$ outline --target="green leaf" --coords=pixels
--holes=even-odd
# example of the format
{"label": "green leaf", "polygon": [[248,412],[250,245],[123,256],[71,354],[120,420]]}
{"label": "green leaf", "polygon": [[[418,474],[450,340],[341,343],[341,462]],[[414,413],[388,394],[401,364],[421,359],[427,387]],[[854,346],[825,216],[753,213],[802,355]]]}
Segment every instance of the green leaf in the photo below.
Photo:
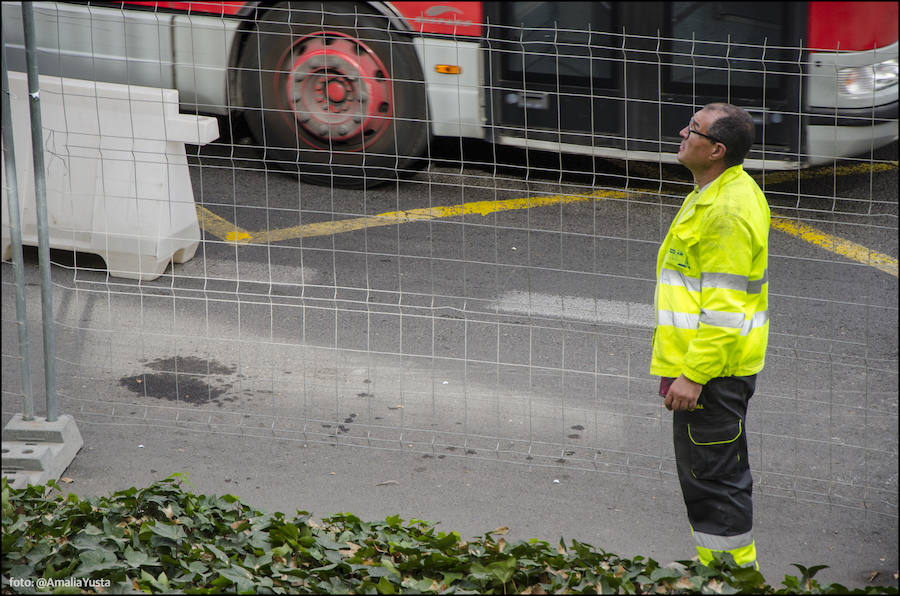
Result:
{"label": "green leaf", "polygon": [[28,524],[28,519],[24,517],[18,517],[12,525],[3,529],[4,533],[9,532],[16,532],[23,531],[27,528]]}
{"label": "green leaf", "polygon": [[125,534],[124,528],[119,527],[111,522],[108,517],[104,516],[103,521],[103,532],[109,537],[116,539],[120,539],[124,538]]}
{"label": "green leaf", "polygon": [[706,579],[711,578],[717,576],[719,572],[712,568],[701,563],[696,563],[693,569],[696,576]]}
{"label": "green leaf", "polygon": [[[338,542],[334,540],[328,535],[320,535],[316,541],[317,545],[323,548],[333,550],[339,550],[347,548],[347,544]],[[300,540],[301,544],[303,544],[303,539]]]}
{"label": "green leaf", "polygon": [[653,571],[650,576],[650,580],[654,582],[658,582],[662,580],[671,580],[679,578],[684,574],[679,570],[667,567],[661,567],[663,568],[658,568]]}
{"label": "green leaf", "polygon": [[258,572],[260,568],[271,564],[273,555],[270,551],[258,557],[252,554],[248,554],[244,559],[243,564],[244,567]]}
{"label": "green leaf", "polygon": [[272,548],[272,544],[267,533],[259,530],[251,532],[248,542],[254,549],[269,550]]}
{"label": "green leaf", "polygon": [[274,557],[278,556],[284,558],[288,556],[291,552],[291,549],[289,545],[282,545],[271,550],[271,556]]}
{"label": "green leaf", "polygon": [[488,564],[485,569],[495,577],[503,584],[507,583],[515,573],[517,560],[513,557],[511,557],[503,561],[499,561]]}
{"label": "green leaf", "polygon": [[[88,524],[86,527],[81,530],[82,533],[93,536],[96,535],[103,535],[104,531],[97,527],[92,524]],[[90,504],[87,505],[90,507]]]}
{"label": "green leaf", "polygon": [[169,592],[170,590],[169,580],[165,572],[161,572],[158,577],[155,577],[142,568],[141,573],[141,581],[148,583],[160,592]]}
{"label": "green leaf", "polygon": [[759,571],[752,567],[742,567],[732,571],[732,574],[741,585],[743,588],[747,589],[759,587],[765,583],[765,579]]}
{"label": "green leaf", "polygon": [[132,567],[137,568],[146,565],[158,566],[160,563],[157,558],[149,556],[145,553],[141,551],[137,551],[130,547],[126,547],[124,554],[125,561]]}
{"label": "green leaf", "polygon": [[393,563],[391,559],[387,556],[383,556],[381,560],[381,565],[386,569],[393,575],[399,578],[401,575],[399,571]]}
{"label": "green leaf", "polygon": [[366,572],[369,577],[374,579],[379,578],[391,576],[394,574],[384,567],[380,566],[373,566],[362,566]]}
{"label": "green leaf", "polygon": [[[7,571],[4,567],[4,576],[8,576],[12,578],[21,579],[30,579],[36,576],[33,565],[29,565],[15,564]],[[4,564],[7,562],[4,559]],[[4,556],[5,558],[6,552],[5,551]]]}
{"label": "green leaf", "polygon": [[395,594],[396,590],[395,586],[385,577],[382,577],[377,584],[376,588],[379,594]]}
{"label": "green leaf", "polygon": [[67,543],[71,546],[79,550],[95,550],[99,548],[103,538],[102,536],[79,533]]}
{"label": "green leaf", "polygon": [[617,588],[619,584],[617,578],[604,575],[599,580],[600,588],[599,593],[604,594],[610,594],[615,593]]}
{"label": "green leaf", "polygon": [[239,591],[244,591],[253,587],[253,577],[250,572],[243,568],[238,566],[233,566],[229,567],[215,569],[221,576],[235,583]]}
{"label": "green leaf", "polygon": [[186,565],[187,570],[196,575],[200,575],[201,577],[205,577],[210,571],[209,567],[205,563],[201,561],[192,561]]}
{"label": "green leaf", "polygon": [[119,569],[125,567],[119,563],[115,554],[105,549],[83,551],[79,556],[81,563],[75,572],[76,576],[86,577],[95,572],[106,571],[114,569]]}
{"label": "green leaf", "polygon": [[29,564],[35,566],[53,553],[53,549],[51,549],[50,545],[45,542],[39,543],[27,553],[25,557]]}
{"label": "green leaf", "polygon": [[433,587],[436,581],[428,577],[417,580],[410,578],[403,584],[413,593],[423,593],[436,591]]}
{"label": "green leaf", "polygon": [[295,542],[299,536],[299,532],[296,526],[292,524],[282,522],[279,520],[273,523],[269,530],[270,538],[273,542],[280,544],[286,542]]}
{"label": "green leaf", "polygon": [[477,562],[473,562],[470,566],[469,571],[468,580],[479,584],[490,581],[493,576],[491,575],[483,565]]}
{"label": "green leaf", "polygon": [[348,584],[339,577],[333,575],[328,578],[327,587],[327,591],[332,594],[342,594],[348,592]]}
{"label": "green leaf", "polygon": [[476,557],[482,557],[486,554],[486,549],[483,545],[470,542],[467,545],[468,553]]}
{"label": "green leaf", "polygon": [[0,541],[0,546],[2,546],[2,553],[11,553],[15,545],[19,540],[20,536],[15,533],[8,533],[4,527],[2,535],[2,541]]}
{"label": "green leaf", "polygon": [[48,563],[44,571],[44,577],[56,579],[71,577],[73,574],[74,570],[78,565],[80,561],[77,559],[73,559],[59,569],[55,569],[52,561]]}
{"label": "green leaf", "polygon": [[150,526],[151,530],[155,535],[178,542],[187,536],[181,526],[172,524],[157,522]]}
{"label": "green leaf", "polygon": [[807,568],[799,564],[793,563],[792,565],[796,567],[800,570],[803,575],[803,580],[806,581],[811,579],[820,571],[829,567],[828,565],[818,565]]}
{"label": "green leaf", "polygon": [[431,542],[432,547],[443,551],[444,550],[459,543],[461,539],[460,534],[454,531],[448,534],[439,533],[438,538]]}
{"label": "green leaf", "polygon": [[219,560],[223,562],[228,563],[230,558],[221,550],[213,544],[205,544],[204,547],[207,550],[212,554]]}

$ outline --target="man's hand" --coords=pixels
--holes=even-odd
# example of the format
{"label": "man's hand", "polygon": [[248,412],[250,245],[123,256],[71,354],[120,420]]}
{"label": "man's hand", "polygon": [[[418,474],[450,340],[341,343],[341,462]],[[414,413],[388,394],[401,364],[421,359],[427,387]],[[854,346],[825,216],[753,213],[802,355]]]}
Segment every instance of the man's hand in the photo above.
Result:
{"label": "man's hand", "polygon": [[664,403],[668,410],[692,410],[696,407],[703,385],[694,382],[682,375],[680,375],[672,384],[667,393]]}

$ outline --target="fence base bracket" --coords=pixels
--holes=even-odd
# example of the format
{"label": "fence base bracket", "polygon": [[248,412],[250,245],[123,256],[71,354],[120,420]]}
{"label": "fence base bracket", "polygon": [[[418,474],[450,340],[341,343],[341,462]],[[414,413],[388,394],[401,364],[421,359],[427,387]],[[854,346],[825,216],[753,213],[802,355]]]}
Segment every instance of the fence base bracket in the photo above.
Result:
{"label": "fence base bracket", "polygon": [[58,480],[73,460],[83,444],[83,440],[73,418],[69,415],[60,415],[56,421],[49,422],[44,418],[35,416],[32,420],[24,420],[22,414],[16,414],[2,431],[2,475],[7,477],[10,487],[23,488],[30,484],[43,484],[50,480]]}

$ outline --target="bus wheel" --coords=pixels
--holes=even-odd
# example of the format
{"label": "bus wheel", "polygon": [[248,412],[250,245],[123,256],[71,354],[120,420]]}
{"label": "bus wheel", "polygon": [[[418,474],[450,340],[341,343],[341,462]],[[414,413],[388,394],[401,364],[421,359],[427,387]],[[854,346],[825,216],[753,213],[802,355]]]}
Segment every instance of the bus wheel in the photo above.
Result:
{"label": "bus wheel", "polygon": [[266,162],[289,171],[296,171],[302,179],[314,183],[354,188],[373,187],[401,177],[420,167],[428,138],[425,89],[417,55],[408,38],[388,28],[388,20],[352,3],[326,3],[303,3],[280,4],[259,16],[256,31],[247,38],[239,64],[239,84],[251,133],[263,148]]}

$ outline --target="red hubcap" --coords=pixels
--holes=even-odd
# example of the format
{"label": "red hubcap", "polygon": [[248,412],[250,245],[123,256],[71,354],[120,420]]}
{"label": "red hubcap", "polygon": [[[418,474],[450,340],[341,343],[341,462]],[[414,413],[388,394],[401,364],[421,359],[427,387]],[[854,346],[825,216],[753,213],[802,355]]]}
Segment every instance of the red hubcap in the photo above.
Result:
{"label": "red hubcap", "polygon": [[301,139],[309,145],[321,149],[360,150],[370,145],[388,129],[393,112],[393,99],[388,71],[374,52],[358,40],[338,32],[322,32],[305,36],[299,40],[286,52],[283,63],[289,66],[287,79],[277,83],[286,95]]}
{"label": "red hubcap", "polygon": [[333,81],[328,84],[328,100],[334,104],[339,104],[344,102],[348,94],[348,90],[342,82]]}

